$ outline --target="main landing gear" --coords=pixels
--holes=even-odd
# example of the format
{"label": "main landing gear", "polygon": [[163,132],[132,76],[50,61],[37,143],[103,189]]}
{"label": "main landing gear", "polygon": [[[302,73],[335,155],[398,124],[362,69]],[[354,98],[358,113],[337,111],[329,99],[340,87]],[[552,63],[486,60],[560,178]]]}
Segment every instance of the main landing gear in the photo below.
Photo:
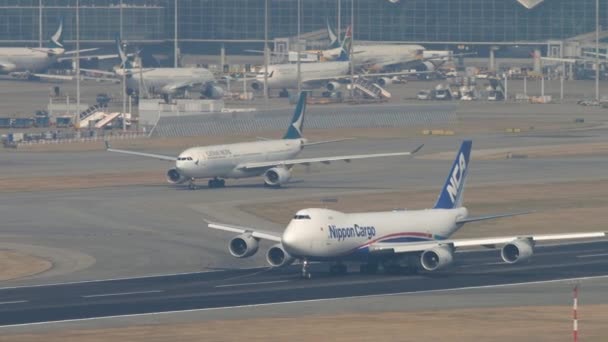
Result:
{"label": "main landing gear", "polygon": [[220,188],[225,187],[225,180],[216,178],[212,179],[211,178],[208,182],[208,187],[211,188]]}
{"label": "main landing gear", "polygon": [[331,264],[329,270],[331,275],[342,275],[346,274],[348,270],[346,265],[341,263]]}

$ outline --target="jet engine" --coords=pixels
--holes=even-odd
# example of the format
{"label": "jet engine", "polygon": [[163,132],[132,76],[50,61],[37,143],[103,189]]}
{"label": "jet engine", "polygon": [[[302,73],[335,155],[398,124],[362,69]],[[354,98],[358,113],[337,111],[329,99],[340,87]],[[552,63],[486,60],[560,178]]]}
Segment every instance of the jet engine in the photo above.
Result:
{"label": "jet engine", "polygon": [[453,262],[453,248],[446,246],[441,246],[428,250],[424,251],[421,255],[420,259],[420,263],[423,268],[428,271],[435,271],[445,267],[449,265]]}
{"label": "jet engine", "polygon": [[276,167],[268,170],[264,173],[264,181],[266,185],[271,186],[279,186],[284,183],[288,181],[291,177],[291,170],[281,167]]}
{"label": "jet engine", "polygon": [[267,262],[273,267],[280,267],[287,266],[293,263],[295,259],[285,251],[280,243],[271,247],[268,251],[266,257]]}
{"label": "jet engine", "polygon": [[530,259],[533,254],[534,246],[533,242],[529,239],[521,238],[513,241],[503,246],[501,250],[501,257],[506,263],[513,264],[524,261]]}
{"label": "jet engine", "polygon": [[329,82],[328,84],[327,82],[326,89],[329,91],[334,91],[340,88],[341,86],[341,84],[337,82]]}
{"label": "jet engine", "polygon": [[204,87],[202,92],[200,93],[205,97],[211,99],[219,99],[223,98],[224,94],[224,90],[220,87],[216,85],[212,84],[210,84],[205,87]]}
{"label": "jet engine", "polygon": [[423,67],[421,71],[427,71],[432,72],[436,70],[436,65],[433,63],[429,61],[426,61],[422,62]]}
{"label": "jet engine", "polygon": [[263,83],[257,81],[253,81],[250,86],[251,86],[252,89],[256,91],[260,91],[264,88]]}
{"label": "jet engine", "polygon": [[171,169],[167,171],[166,177],[167,181],[171,184],[181,184],[187,181],[189,179],[188,178],[179,173],[179,171],[175,169]]}
{"label": "jet engine", "polygon": [[389,84],[393,84],[392,79],[391,79],[387,77],[380,77],[382,78],[378,78],[375,83],[376,83],[380,86],[383,87]]}
{"label": "jet engine", "polygon": [[230,240],[229,245],[229,250],[231,254],[235,257],[240,258],[244,258],[249,257],[255,254],[259,247],[259,240],[248,234],[242,234]]}

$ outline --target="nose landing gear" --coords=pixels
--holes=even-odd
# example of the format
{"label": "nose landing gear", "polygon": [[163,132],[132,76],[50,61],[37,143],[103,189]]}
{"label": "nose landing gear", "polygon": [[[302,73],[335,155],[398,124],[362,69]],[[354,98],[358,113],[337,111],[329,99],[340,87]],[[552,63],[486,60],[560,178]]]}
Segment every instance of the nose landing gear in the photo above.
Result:
{"label": "nose landing gear", "polygon": [[192,178],[189,180],[188,187],[191,190],[196,190],[197,188],[196,183],[195,185],[195,180],[196,179]]}
{"label": "nose landing gear", "polygon": [[302,262],[302,268],[301,277],[304,279],[311,279],[311,274],[308,269],[309,269],[309,263],[307,259],[303,259]]}

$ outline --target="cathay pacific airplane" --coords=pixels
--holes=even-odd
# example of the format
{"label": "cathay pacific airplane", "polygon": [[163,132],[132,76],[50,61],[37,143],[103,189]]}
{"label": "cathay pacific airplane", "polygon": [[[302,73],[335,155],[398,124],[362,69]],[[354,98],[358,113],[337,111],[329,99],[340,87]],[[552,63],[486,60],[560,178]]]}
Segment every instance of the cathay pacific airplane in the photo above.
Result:
{"label": "cathay pacific airplane", "polygon": [[413,272],[420,270],[435,271],[446,267],[453,263],[459,247],[481,247],[500,248],[500,256],[505,263],[513,264],[525,261],[532,257],[536,242],[582,239],[606,238],[607,232],[599,232],[537,235],[524,235],[482,238],[454,239],[450,237],[467,223],[525,214],[515,213],[470,217],[468,211],[463,205],[463,193],[468,173],[472,141],[464,141],[449,172],[445,183],[433,208],[422,210],[402,210],[379,212],[345,213],[327,209],[311,208],[298,211],[282,234],[244,227],[208,222],[208,227],[240,234],[229,241],[228,248],[233,257],[242,258],[252,256],[257,252],[260,239],[276,242],[266,253],[267,262],[273,267],[286,266],[299,259],[302,265],[302,277],[310,279],[309,262],[314,261],[332,262],[330,273],[346,273],[346,267],[342,262],[359,262],[361,273],[375,273],[381,265],[384,270],[404,269]]}
{"label": "cathay pacific airplane", "polygon": [[175,167],[167,171],[167,181],[172,184],[180,184],[188,182],[190,188],[195,190],[195,179],[209,179],[208,187],[223,187],[225,183],[224,178],[243,178],[263,176],[265,186],[278,187],[286,183],[290,179],[293,166],[298,165],[309,165],[313,163],[321,163],[328,164],[334,161],[343,161],[348,162],[357,159],[404,156],[413,154],[422,148],[422,145],[409,152],[350,155],[294,159],[306,146],[341,141],[337,140],[317,142],[309,142],[302,135],[306,103],[306,92],[302,92],[300,96],[292,119],[287,131],[282,139],[197,147],[186,149],[177,157],[124,150],[112,149],[106,141],[107,151],[153,158],[175,162]]}
{"label": "cathay pacific airplane", "polygon": [[[54,34],[49,38],[48,48],[42,48],[0,47],[0,74],[9,74],[17,78],[29,78],[34,75],[33,73],[42,71],[47,69],[55,62],[72,59],[78,51],[66,51],[63,42],[63,20],[60,20],[58,27]],[[86,52],[98,50],[96,47],[89,49],[82,49],[78,52]],[[98,58],[101,56],[81,56],[81,58],[90,58],[94,57]]]}

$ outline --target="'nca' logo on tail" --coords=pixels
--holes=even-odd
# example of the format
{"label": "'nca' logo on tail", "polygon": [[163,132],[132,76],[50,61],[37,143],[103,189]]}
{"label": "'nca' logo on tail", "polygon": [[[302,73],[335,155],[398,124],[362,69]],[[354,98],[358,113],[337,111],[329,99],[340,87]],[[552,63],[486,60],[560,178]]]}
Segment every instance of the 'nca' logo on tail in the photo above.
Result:
{"label": "'nca' logo on tail", "polygon": [[451,202],[455,203],[456,198],[462,182],[463,176],[466,170],[467,164],[464,155],[460,152],[458,160],[458,164],[454,168],[451,175],[450,179],[450,183],[448,184],[446,189],[450,197]]}
{"label": "'nca' logo on tail", "polygon": [[468,173],[467,171],[472,145],[472,141],[466,139],[462,144],[460,149],[456,156],[440,194],[435,205],[435,208],[442,209],[451,209],[462,205],[464,187]]}

